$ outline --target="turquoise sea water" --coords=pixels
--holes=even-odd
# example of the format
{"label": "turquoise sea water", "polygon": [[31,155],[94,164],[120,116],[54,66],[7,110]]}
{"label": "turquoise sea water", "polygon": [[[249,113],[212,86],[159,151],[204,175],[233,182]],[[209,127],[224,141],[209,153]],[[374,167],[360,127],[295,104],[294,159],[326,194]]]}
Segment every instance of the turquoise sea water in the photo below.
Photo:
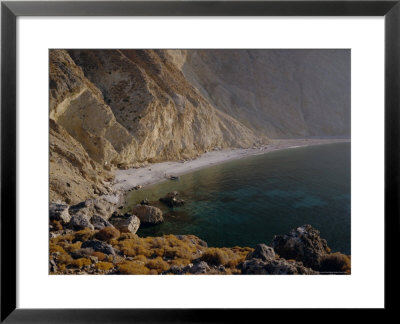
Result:
{"label": "turquoise sea water", "polygon": [[[306,224],[310,224],[319,230],[332,250],[350,254],[350,208],[351,204],[350,191],[350,143],[338,143],[334,144],[288,149],[228,162],[181,176],[179,181],[165,181],[128,194],[128,202],[125,211],[144,198],[148,198],[152,204],[162,209],[164,213],[165,223],[148,227],[141,226],[138,232],[138,236],[159,236],[165,234],[194,234],[207,242],[209,246],[223,247],[240,246],[253,246],[258,243],[269,243],[275,234],[286,234],[290,229]],[[179,192],[181,197],[187,203],[182,207],[170,209],[157,201],[167,193],[175,190]]]}

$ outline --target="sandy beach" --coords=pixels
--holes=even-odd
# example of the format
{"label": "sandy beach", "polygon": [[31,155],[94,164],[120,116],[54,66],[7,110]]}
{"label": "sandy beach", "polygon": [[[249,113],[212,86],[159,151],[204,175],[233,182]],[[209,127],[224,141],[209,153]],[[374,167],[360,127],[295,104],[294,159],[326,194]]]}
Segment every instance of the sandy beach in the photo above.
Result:
{"label": "sandy beach", "polygon": [[119,190],[127,191],[138,185],[144,186],[153,184],[164,181],[170,176],[179,176],[203,168],[229,161],[239,159],[250,156],[262,154],[278,150],[287,149],[315,145],[321,145],[342,142],[350,142],[350,139],[281,139],[277,140],[271,140],[271,143],[259,148],[239,149],[219,150],[208,152],[196,159],[184,161],[175,161],[150,164],[144,167],[124,170],[116,170],[115,177],[114,189]]}

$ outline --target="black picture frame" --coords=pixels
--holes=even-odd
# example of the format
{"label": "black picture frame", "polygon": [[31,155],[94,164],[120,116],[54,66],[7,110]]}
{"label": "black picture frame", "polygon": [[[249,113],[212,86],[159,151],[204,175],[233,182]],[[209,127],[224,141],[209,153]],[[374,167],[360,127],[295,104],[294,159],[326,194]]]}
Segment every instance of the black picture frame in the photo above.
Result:
{"label": "black picture frame", "polygon": [[16,151],[16,19],[20,16],[384,16],[385,20],[385,306],[384,311],[395,310],[397,305],[395,295],[399,280],[394,263],[398,258],[398,248],[400,204],[399,180],[400,78],[400,0],[392,1],[270,1],[92,1],[65,1],[2,1],[1,6],[1,268],[1,323],[112,323],[175,322],[179,323],[216,322],[237,322],[241,315],[254,317],[265,316],[265,310],[191,309],[37,309],[22,309],[16,308],[17,293],[16,288],[16,166],[17,160]]}

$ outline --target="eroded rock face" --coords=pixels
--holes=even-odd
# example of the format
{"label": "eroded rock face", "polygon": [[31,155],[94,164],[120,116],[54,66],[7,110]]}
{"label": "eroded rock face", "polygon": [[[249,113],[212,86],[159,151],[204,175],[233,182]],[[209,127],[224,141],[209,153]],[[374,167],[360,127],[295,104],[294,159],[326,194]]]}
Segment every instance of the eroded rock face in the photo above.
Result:
{"label": "eroded rock face", "polygon": [[133,215],[131,215],[127,217],[114,217],[110,220],[113,226],[118,229],[121,233],[126,232],[128,232],[134,234],[136,233],[140,226],[140,220],[137,216]]}
{"label": "eroded rock face", "polygon": [[326,240],[320,237],[320,232],[312,227],[311,225],[305,225],[292,230],[286,235],[275,235],[271,244],[277,254],[286,259],[292,259],[303,262],[304,265],[313,269],[318,270],[322,259],[330,250],[328,247]]}
{"label": "eroded rock face", "polygon": [[131,212],[139,218],[142,223],[147,223],[154,224],[159,223],[164,221],[163,217],[162,212],[159,208],[153,206],[143,205],[137,204],[139,205],[137,205],[133,207]]}
{"label": "eroded rock face", "polygon": [[67,204],[76,204],[83,200],[88,199],[96,195],[109,192],[109,188],[104,184],[112,179],[112,174],[92,159],[91,159],[81,143],[72,137],[61,125],[57,124],[54,120],[50,119],[50,148],[49,152],[50,158],[50,201],[63,201]]}

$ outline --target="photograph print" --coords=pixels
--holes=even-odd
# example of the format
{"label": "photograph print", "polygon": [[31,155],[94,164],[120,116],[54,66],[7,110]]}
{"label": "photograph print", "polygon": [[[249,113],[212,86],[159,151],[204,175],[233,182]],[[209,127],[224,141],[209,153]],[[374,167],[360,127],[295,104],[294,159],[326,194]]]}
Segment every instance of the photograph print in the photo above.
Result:
{"label": "photograph print", "polygon": [[347,49],[49,49],[49,275],[351,275],[351,136],[350,73],[351,51]]}

